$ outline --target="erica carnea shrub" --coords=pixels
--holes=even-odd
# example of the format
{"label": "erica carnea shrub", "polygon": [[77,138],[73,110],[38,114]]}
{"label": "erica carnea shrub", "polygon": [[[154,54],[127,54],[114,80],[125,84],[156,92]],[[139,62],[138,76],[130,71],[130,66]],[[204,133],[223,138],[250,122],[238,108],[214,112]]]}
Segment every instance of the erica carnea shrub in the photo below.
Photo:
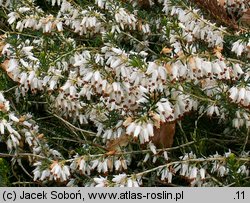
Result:
{"label": "erica carnea shrub", "polygon": [[121,186],[135,187],[142,186],[249,186],[249,172],[250,84],[250,33],[249,24],[250,2],[246,0],[204,0],[146,0],[142,1],[122,0],[75,0],[71,1],[63,0],[0,0],[0,29],[1,35],[0,48],[1,52],[0,133],[0,156],[12,164],[12,173],[8,176],[12,185],[19,186],[35,185],[58,186],[94,186],[98,187]]}

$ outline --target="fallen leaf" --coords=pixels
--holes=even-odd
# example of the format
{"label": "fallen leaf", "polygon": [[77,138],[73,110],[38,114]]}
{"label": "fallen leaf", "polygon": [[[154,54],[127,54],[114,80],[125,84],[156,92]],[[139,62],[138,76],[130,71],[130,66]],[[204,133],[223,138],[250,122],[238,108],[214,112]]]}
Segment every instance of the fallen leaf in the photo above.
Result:
{"label": "fallen leaf", "polygon": [[164,47],[161,51],[160,53],[163,54],[168,54],[172,52],[172,48],[170,48]]}
{"label": "fallen leaf", "polygon": [[169,123],[165,122],[167,123],[161,123],[160,128],[154,128],[154,135],[151,140],[157,148],[168,148],[172,147],[174,139],[176,123]]}
{"label": "fallen leaf", "polygon": [[241,24],[243,25],[250,26],[250,9],[248,9],[243,15],[240,20]]}
{"label": "fallen leaf", "polygon": [[128,145],[130,138],[131,137],[127,135],[123,135],[118,138],[113,140],[110,140],[107,144],[107,150],[110,151],[120,151],[121,149],[121,147],[126,147]]}

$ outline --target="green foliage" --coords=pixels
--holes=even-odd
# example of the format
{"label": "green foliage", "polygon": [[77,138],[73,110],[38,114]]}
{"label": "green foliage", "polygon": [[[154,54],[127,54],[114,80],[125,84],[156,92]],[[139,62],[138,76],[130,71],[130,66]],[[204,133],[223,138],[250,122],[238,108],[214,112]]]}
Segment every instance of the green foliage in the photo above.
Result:
{"label": "green foliage", "polygon": [[5,159],[1,158],[0,159],[0,187],[5,187],[9,185],[10,168],[9,165]]}

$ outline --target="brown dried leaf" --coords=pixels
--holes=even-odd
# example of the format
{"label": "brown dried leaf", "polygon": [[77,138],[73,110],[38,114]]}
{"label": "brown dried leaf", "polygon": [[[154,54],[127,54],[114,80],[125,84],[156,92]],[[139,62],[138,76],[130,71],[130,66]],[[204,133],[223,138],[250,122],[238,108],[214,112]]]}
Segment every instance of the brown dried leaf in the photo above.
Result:
{"label": "brown dried leaf", "polygon": [[118,138],[113,140],[112,140],[108,142],[107,143],[107,149],[109,152],[112,151],[120,151],[121,146],[122,147],[126,147],[128,145],[130,138],[131,137],[127,135],[123,135]]}
{"label": "brown dried leaf", "polygon": [[[9,60],[7,59],[2,63],[0,63],[0,67],[7,72],[8,76],[9,76],[12,80],[14,76],[12,75],[14,74],[8,73],[7,71],[9,64]],[[4,38],[5,40],[5,35],[0,35],[0,55],[1,57],[3,48],[5,45]]]}
{"label": "brown dried leaf", "polygon": [[240,20],[241,24],[248,26],[250,26],[250,9],[248,9],[243,15]]}
{"label": "brown dried leaf", "polygon": [[12,74],[8,72],[7,71],[9,64],[9,60],[5,60],[1,65],[0,63],[0,67],[4,70],[5,70],[8,76],[13,80],[14,77],[13,74]]}
{"label": "brown dried leaf", "polygon": [[164,47],[161,51],[160,53],[163,54],[168,54],[172,52],[172,48],[170,48]]}
{"label": "brown dried leaf", "polygon": [[157,148],[168,148],[172,146],[173,144],[175,131],[176,123],[162,123],[160,126],[160,128],[154,128],[154,135],[151,140]]}
{"label": "brown dried leaf", "polygon": [[[0,67],[4,70],[6,71],[9,76],[9,77],[13,79],[13,75],[7,72],[7,71],[9,64],[9,60],[6,60],[2,63],[0,63]],[[5,45],[4,38],[5,40],[5,35],[0,35],[0,55],[1,57],[3,48]]]}

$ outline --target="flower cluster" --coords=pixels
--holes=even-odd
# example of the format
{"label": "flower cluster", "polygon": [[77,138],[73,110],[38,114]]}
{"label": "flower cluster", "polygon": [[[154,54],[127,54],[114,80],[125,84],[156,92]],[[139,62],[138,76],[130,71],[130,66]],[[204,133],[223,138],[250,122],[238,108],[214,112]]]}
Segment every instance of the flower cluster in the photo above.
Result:
{"label": "flower cluster", "polygon": [[[170,0],[146,1],[135,1],[97,0],[88,2],[84,5],[78,2],[65,0],[45,0],[41,1],[29,0],[14,2],[8,0],[0,1],[1,8],[6,13],[5,18],[10,31],[6,30],[0,39],[0,63],[3,70],[17,86],[0,94],[0,125],[1,141],[5,142],[9,151],[14,157],[25,150],[29,150],[34,182],[45,184],[52,182],[72,186],[77,185],[103,187],[108,186],[121,186],[134,187],[146,185],[147,179],[141,177],[156,174],[159,184],[172,184],[176,175],[186,180],[192,186],[213,186],[217,184],[211,173],[223,179],[236,168],[235,176],[249,176],[249,154],[242,152],[248,150],[248,133],[250,125],[250,112],[249,66],[250,43],[249,34],[243,29],[239,32],[222,26],[209,16],[204,15],[202,10],[191,1]],[[159,149],[172,146],[174,132],[177,127],[178,144],[192,138],[193,143],[200,142],[198,121],[206,116],[217,126],[228,126],[231,133],[242,129],[241,145],[243,150],[238,153],[238,157],[232,153],[228,153],[224,156],[207,154],[207,157],[197,158],[192,152],[173,159],[167,150],[178,150],[186,146],[184,142],[179,148]],[[40,130],[31,113],[21,114],[15,107],[10,105],[10,101],[19,105],[26,102],[28,107],[20,110],[31,109],[29,103],[44,104],[38,113],[47,116],[36,121],[53,117],[63,123],[62,131],[55,133],[50,122],[46,128]],[[225,1],[225,8],[232,16],[234,12],[244,13],[248,7],[247,1],[242,0],[233,7],[235,1]],[[188,115],[195,116],[195,129],[187,134],[183,130],[182,123]],[[9,101],[4,98],[12,90],[15,99]],[[207,131],[200,136],[207,136],[211,132]],[[229,136],[226,131],[219,131],[225,136]],[[174,127],[164,128],[167,124]]]}
{"label": "flower cluster", "polygon": [[247,53],[247,57],[250,58],[250,39],[248,42],[244,42],[241,40],[237,40],[237,41],[233,43],[232,48],[232,52],[234,52],[238,55],[236,56],[241,56],[243,52]]}
{"label": "flower cluster", "polygon": [[102,177],[98,178],[94,178],[95,183],[96,183],[95,187],[105,187],[109,186],[120,187],[140,187],[138,186],[142,183],[141,182],[138,178],[132,178],[134,177],[128,178],[126,174],[120,174],[118,175],[114,175],[114,179],[113,177],[112,181],[108,181],[107,179]]}
{"label": "flower cluster", "polygon": [[[165,0],[163,4],[164,4],[164,6],[163,10],[166,14],[170,14],[172,16],[176,17],[178,20],[179,25],[181,29],[181,34],[187,42],[191,43],[197,39],[205,40],[207,44],[208,42],[208,46],[223,46],[223,40],[225,28],[223,27],[217,27],[213,24],[205,19],[204,18],[204,17],[198,14],[199,10],[186,8],[181,8],[183,7],[173,5],[171,0]],[[178,47],[176,38],[178,35],[177,36],[176,34],[171,36],[171,41],[175,42],[174,44]]]}
{"label": "flower cluster", "polygon": [[[9,153],[13,155],[13,161],[17,159],[14,157],[23,151],[23,150],[28,148],[28,152],[30,153],[29,158],[30,164],[32,164],[40,166],[40,159],[42,159],[46,156],[50,160],[57,159],[63,156],[58,151],[51,148],[49,146],[44,139],[44,134],[39,133],[39,127],[33,119],[31,114],[17,115],[12,111],[10,110],[9,101],[6,100],[0,91],[0,99],[1,105],[0,112],[1,116],[0,125],[0,131],[1,135],[0,140],[5,142]],[[38,176],[38,171],[34,171],[34,179],[36,180]],[[45,174],[42,174],[41,179],[45,179]]]}

